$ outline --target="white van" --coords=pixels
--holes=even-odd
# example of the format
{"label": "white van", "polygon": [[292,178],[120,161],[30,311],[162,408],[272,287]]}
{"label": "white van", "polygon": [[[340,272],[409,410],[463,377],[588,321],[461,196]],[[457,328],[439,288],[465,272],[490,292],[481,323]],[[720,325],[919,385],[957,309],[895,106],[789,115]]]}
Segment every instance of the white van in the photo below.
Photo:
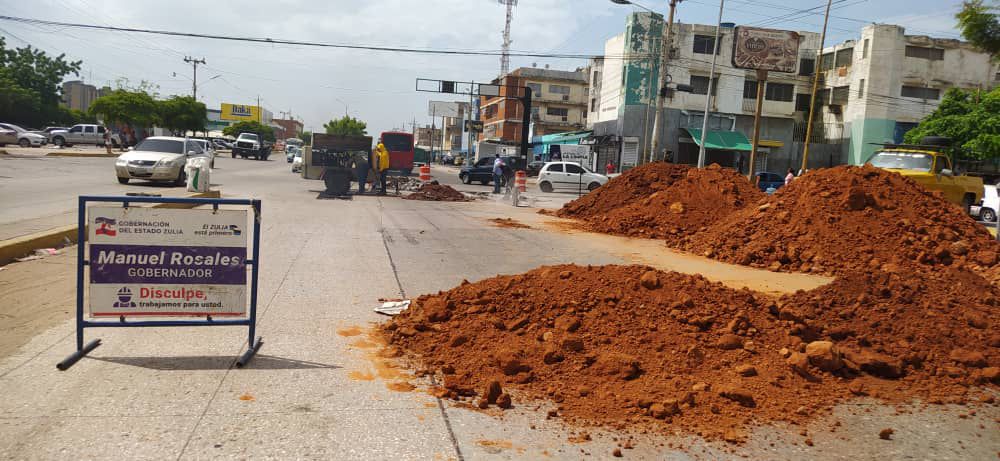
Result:
{"label": "white van", "polygon": [[983,199],[979,205],[973,205],[970,209],[970,214],[982,221],[992,223],[997,221],[997,213],[1000,208],[1000,197],[998,197],[997,186],[991,185],[985,185]]}

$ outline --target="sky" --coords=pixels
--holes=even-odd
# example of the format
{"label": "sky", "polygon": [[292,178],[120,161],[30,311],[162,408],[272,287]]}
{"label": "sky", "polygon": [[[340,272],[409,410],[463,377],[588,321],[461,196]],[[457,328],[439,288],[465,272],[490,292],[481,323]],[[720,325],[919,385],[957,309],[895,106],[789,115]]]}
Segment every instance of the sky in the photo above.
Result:
{"label": "sky", "polygon": [[[161,97],[191,94],[192,67],[183,57],[205,58],[206,64],[198,67],[198,99],[213,109],[222,103],[261,104],[279,118],[291,116],[304,122],[306,129],[321,130],[323,123],[346,114],[368,122],[368,134],[429,124],[428,101],[469,99],[415,91],[417,78],[487,82],[499,75],[499,56],[449,56],[248,43],[27,24],[0,19],[0,33],[13,48],[29,44],[48,53],[83,61],[79,78],[100,87],[126,79],[133,86],[144,80],[155,84]],[[0,14],[16,17],[120,27],[331,43],[456,50],[500,51],[506,10],[497,0],[254,0],[228,1],[178,0],[0,0]],[[618,5],[608,0],[520,0],[513,13],[511,50],[549,54],[600,55],[605,40],[623,31],[626,16],[638,7]],[[834,0],[827,40],[828,45],[857,37],[865,24],[874,22],[903,25],[908,33],[960,39],[953,20],[962,0]],[[822,29],[824,0],[727,0],[723,22],[816,32]],[[675,18],[682,23],[716,24],[718,0],[681,0]],[[535,64],[565,71],[588,65],[585,59],[511,57],[511,69]],[[668,0],[635,0],[643,6],[665,14]]]}

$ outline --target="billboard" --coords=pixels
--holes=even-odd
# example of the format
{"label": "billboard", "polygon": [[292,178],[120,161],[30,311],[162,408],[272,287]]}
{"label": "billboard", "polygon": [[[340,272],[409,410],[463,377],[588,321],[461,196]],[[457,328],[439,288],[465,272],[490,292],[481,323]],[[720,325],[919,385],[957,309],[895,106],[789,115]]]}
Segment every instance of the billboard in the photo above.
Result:
{"label": "billboard", "polygon": [[246,210],[196,210],[132,207],[92,207],[88,210],[90,306],[91,316],[243,316],[247,309],[247,234],[248,218]]}
{"label": "billboard", "polygon": [[261,109],[259,106],[222,103],[221,106],[221,113],[220,117],[222,120],[243,121],[261,121]]}
{"label": "billboard", "polygon": [[737,26],[735,30],[734,48],[732,60],[733,66],[737,68],[771,71],[789,73],[793,73],[797,70],[798,58],[799,34],[792,31],[779,30],[742,26]]}
{"label": "billboard", "polygon": [[444,117],[457,118],[461,117],[462,109],[465,105],[459,102],[447,101],[430,101],[429,104],[428,115],[435,117]]}

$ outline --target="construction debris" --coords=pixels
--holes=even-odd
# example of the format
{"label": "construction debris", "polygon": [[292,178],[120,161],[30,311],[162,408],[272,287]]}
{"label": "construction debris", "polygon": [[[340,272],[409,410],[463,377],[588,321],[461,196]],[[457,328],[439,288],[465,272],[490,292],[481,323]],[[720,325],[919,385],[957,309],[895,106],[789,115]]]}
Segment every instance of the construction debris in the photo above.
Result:
{"label": "construction debris", "polygon": [[431,184],[427,184],[420,187],[416,192],[407,195],[402,198],[409,200],[436,201],[470,201],[463,193],[458,191],[447,185]]}

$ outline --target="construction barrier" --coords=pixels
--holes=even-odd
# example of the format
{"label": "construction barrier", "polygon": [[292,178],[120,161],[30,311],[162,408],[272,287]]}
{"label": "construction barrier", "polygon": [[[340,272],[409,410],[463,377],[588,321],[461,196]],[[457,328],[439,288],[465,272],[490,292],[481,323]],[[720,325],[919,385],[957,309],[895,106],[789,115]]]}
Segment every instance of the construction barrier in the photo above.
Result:
{"label": "construction barrier", "polygon": [[517,189],[521,192],[526,192],[526,171],[517,171],[515,178],[515,185]]}
{"label": "construction barrier", "polygon": [[430,169],[430,165],[424,165],[419,167],[419,177],[420,181],[427,182],[431,181]]}

